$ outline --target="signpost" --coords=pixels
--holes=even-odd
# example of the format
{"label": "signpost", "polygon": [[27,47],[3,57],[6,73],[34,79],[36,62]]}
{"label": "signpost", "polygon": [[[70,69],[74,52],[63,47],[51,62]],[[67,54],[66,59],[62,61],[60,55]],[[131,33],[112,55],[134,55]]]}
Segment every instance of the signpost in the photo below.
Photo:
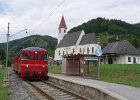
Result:
{"label": "signpost", "polygon": [[99,67],[100,65],[100,58],[102,55],[102,50],[98,48],[97,48],[95,52],[95,53],[98,58],[98,81],[100,77],[99,75],[100,75]]}

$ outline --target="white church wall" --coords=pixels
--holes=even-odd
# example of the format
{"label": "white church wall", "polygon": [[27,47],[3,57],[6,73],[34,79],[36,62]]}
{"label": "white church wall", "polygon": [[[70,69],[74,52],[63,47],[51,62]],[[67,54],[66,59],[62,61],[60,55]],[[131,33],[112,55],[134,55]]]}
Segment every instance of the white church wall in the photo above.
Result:
{"label": "white church wall", "polygon": [[[81,45],[77,46],[78,48],[78,49],[77,53],[84,54],[93,54],[91,55],[95,54],[95,52],[97,48],[101,49],[100,45],[96,44],[84,44],[86,45]],[[80,51],[81,48],[81,53]]]}
{"label": "white church wall", "polygon": [[65,28],[61,28],[60,30],[59,28],[58,39],[58,45],[59,43],[67,33]]}

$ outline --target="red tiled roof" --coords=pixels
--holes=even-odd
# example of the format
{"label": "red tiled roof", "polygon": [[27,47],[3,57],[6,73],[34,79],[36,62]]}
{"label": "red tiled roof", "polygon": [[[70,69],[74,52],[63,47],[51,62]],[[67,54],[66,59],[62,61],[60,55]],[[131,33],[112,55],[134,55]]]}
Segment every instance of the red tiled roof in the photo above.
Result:
{"label": "red tiled roof", "polygon": [[64,17],[62,15],[61,21],[59,26],[59,30],[61,28],[67,28]]}

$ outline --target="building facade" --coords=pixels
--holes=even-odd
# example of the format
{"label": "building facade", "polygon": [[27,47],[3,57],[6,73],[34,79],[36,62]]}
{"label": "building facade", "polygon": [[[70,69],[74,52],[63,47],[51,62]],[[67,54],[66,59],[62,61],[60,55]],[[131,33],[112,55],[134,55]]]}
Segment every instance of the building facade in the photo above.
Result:
{"label": "building facade", "polygon": [[101,60],[102,62],[100,63],[105,64],[140,64],[140,54],[137,50],[131,43],[126,40],[121,40],[123,41],[118,41],[111,43],[110,43],[102,50],[103,52],[102,60]]}
{"label": "building facade", "polygon": [[74,54],[84,54],[95,55],[95,52],[97,48],[101,49],[100,45],[97,44],[97,41],[95,33],[91,33],[85,34],[84,30],[71,33],[67,33],[67,28],[64,17],[62,15],[62,17],[58,30],[59,30],[58,37],[58,43],[57,47],[55,51],[55,56],[54,60],[58,61],[62,61],[62,57],[65,55]]}

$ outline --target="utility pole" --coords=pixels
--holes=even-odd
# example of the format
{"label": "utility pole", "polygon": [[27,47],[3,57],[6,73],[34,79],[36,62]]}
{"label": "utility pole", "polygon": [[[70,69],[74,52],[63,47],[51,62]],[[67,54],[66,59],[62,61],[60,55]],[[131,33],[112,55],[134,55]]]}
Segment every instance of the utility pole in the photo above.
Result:
{"label": "utility pole", "polygon": [[9,32],[10,26],[9,28],[10,23],[8,23],[8,30],[6,36],[7,34],[7,44],[6,57],[6,79],[8,79],[8,47],[9,43],[8,45],[9,41],[9,36],[10,36]]}

